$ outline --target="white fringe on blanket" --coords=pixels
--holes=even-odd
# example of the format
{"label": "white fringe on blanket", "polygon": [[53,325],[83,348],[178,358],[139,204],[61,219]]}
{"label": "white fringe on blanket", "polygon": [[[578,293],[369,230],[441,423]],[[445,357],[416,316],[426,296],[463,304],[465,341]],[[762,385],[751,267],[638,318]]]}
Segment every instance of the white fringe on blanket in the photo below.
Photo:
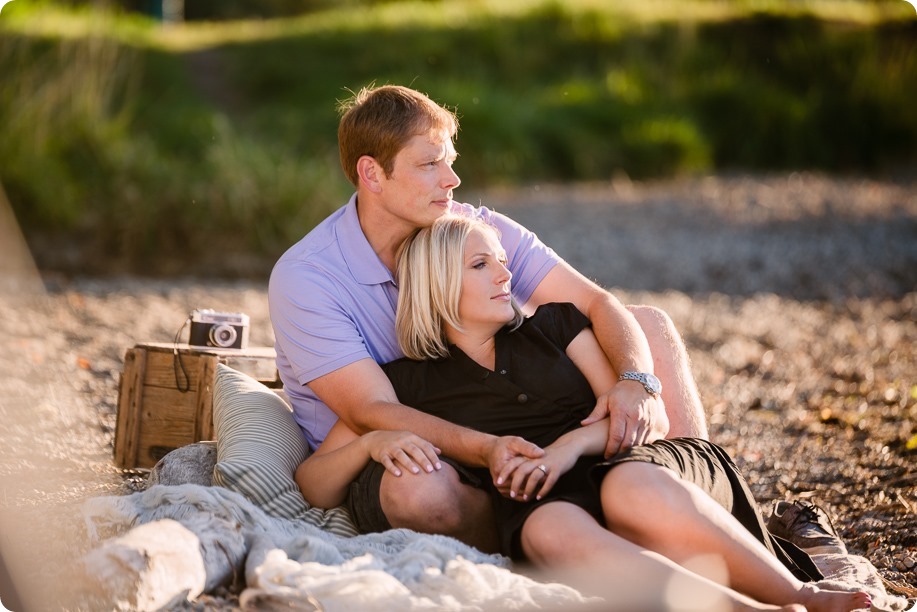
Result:
{"label": "white fringe on blanket", "polygon": [[[402,529],[348,538],[336,536],[303,522],[271,517],[240,495],[223,488],[194,485],[158,486],[129,496],[96,498],[86,502],[84,513],[91,536],[98,541],[100,533],[169,519],[176,521],[198,537],[206,573],[205,593],[244,573],[247,585],[240,598],[243,608],[267,602],[291,609],[358,610],[414,610],[557,609],[596,601],[561,583],[544,584],[510,571],[506,557],[488,555],[449,537],[422,534]],[[157,609],[177,596],[196,597],[200,592],[177,591],[138,601],[136,593],[127,592],[122,583],[120,593],[110,593],[119,608]],[[101,567],[116,555],[107,543],[86,557],[90,574],[102,575]]]}

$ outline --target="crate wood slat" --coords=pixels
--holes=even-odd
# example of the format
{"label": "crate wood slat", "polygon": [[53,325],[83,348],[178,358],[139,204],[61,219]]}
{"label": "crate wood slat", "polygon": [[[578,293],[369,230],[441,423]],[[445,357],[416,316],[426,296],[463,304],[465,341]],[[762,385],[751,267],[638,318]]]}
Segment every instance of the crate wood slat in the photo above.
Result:
{"label": "crate wood slat", "polygon": [[[175,355],[171,352],[154,351],[146,350],[147,362],[144,380],[146,385],[177,390],[177,385],[181,384],[183,389],[187,384],[189,392],[197,392],[200,380],[200,374],[197,368],[192,367],[199,359],[190,359],[187,354],[179,353],[180,362],[176,364]],[[179,366],[184,365],[184,370]],[[187,379],[184,377],[187,372]]]}
{"label": "crate wood slat", "polygon": [[194,426],[194,437],[198,440],[214,440],[214,430],[212,416],[212,407],[213,383],[216,367],[216,362],[212,360],[201,360],[201,366],[199,376],[201,382],[194,413],[195,417]]}
{"label": "crate wood slat", "polygon": [[[141,452],[140,459],[145,463],[153,464],[170,451],[191,443],[187,441],[194,438],[194,415],[190,411],[185,414],[180,414],[177,404],[168,411],[145,411],[142,416],[143,422],[143,428],[140,433],[138,447]],[[152,393],[149,401],[154,404]],[[151,467],[142,464],[140,467]]]}
{"label": "crate wood slat", "polygon": [[114,448],[114,463],[121,468],[151,467],[171,450],[196,442],[214,439],[213,418],[213,385],[218,362],[250,375],[269,387],[280,388],[273,347],[260,347],[238,350],[214,349],[184,345],[145,343],[127,350],[120,384]]}
{"label": "crate wood slat", "polygon": [[125,366],[121,377],[114,447],[115,463],[121,467],[125,467],[134,463],[136,459],[140,425],[140,416],[142,408],[143,376],[145,369],[146,351],[128,351],[125,357]]}

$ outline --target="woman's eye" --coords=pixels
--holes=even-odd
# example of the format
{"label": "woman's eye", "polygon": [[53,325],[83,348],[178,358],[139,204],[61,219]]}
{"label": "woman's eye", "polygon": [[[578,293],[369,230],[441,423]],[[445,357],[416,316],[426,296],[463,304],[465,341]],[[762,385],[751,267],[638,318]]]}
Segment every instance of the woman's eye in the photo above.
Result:
{"label": "woman's eye", "polygon": [[473,268],[476,269],[482,269],[486,266],[485,262],[481,261],[474,264],[473,263]]}

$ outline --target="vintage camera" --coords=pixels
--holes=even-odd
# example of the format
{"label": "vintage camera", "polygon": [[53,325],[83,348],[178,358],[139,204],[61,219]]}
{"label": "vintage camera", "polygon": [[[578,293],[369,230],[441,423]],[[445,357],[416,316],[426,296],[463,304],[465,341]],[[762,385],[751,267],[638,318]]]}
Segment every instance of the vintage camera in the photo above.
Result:
{"label": "vintage camera", "polygon": [[192,311],[191,316],[189,345],[202,346],[230,349],[244,349],[248,346],[249,326],[249,316],[242,313],[229,313],[217,312],[211,309],[197,309]]}

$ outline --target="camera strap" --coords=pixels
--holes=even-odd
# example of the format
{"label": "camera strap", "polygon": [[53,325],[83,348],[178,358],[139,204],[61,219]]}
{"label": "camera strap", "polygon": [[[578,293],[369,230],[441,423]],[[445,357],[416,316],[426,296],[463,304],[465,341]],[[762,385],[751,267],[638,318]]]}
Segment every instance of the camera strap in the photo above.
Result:
{"label": "camera strap", "polygon": [[[187,393],[190,389],[190,379],[181,355],[179,350],[180,338],[183,331],[191,322],[191,317],[189,316],[179,329],[176,334],[173,341],[173,366],[176,384],[176,388],[182,393]],[[180,373],[184,380],[183,383],[180,378]]]}

